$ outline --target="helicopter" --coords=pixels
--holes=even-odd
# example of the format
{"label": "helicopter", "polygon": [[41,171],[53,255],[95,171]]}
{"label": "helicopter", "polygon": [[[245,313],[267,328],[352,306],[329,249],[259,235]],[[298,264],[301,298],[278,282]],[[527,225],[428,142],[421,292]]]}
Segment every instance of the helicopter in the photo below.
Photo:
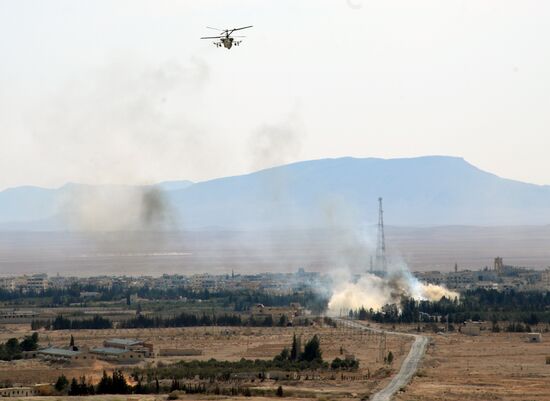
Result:
{"label": "helicopter", "polygon": [[224,47],[227,49],[231,49],[232,45],[237,46],[241,43],[241,40],[236,40],[233,38],[241,38],[245,36],[232,36],[233,32],[240,30],[251,28],[253,26],[247,26],[243,27],[230,29],[225,29],[225,30],[212,27],[207,27],[205,28],[216,30],[220,32],[217,36],[209,36],[199,38],[201,39],[217,39],[219,40],[212,43],[217,47]]}

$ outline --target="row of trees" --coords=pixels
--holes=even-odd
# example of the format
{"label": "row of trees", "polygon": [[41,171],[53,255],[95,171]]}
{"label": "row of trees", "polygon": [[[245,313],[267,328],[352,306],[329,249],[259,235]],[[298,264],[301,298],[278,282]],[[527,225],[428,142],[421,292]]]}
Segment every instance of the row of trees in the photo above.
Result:
{"label": "row of trees", "polygon": [[134,370],[134,377],[147,377],[148,381],[156,378],[163,379],[179,380],[184,379],[192,379],[198,376],[202,380],[214,380],[225,381],[229,380],[232,374],[243,373],[257,372],[259,380],[263,377],[263,372],[274,370],[293,371],[297,371],[321,369],[329,369],[328,363],[315,360],[311,361],[301,360],[297,361],[285,360],[276,357],[274,360],[251,360],[242,358],[240,361],[221,361],[214,359],[206,361],[192,360],[194,361],[180,361],[173,364]]}
{"label": "row of trees", "polygon": [[411,298],[403,298],[399,305],[386,305],[382,310],[378,311],[361,308],[349,312],[350,317],[366,320],[367,319],[382,323],[413,323],[434,321],[436,316],[440,316],[445,323],[448,316],[449,323],[459,323],[469,320],[493,320],[519,322],[529,325],[535,325],[539,323],[550,323],[550,292],[534,292],[500,291],[489,289],[476,289],[463,292],[460,299],[449,299],[444,297],[438,301],[417,301]]}
{"label": "row of trees", "polygon": [[356,359],[341,359],[337,357],[331,363],[330,367],[334,370],[357,370],[359,366],[359,361]]}
{"label": "row of trees", "polygon": [[33,320],[31,323],[31,330],[37,330],[41,328],[45,328],[48,330],[67,330],[90,329],[109,329],[113,328],[113,324],[111,320],[98,315],[93,316],[91,319],[72,319],[66,318],[60,315],[53,320]]}
{"label": "row of trees", "polygon": [[250,306],[259,303],[269,306],[284,306],[294,302],[299,303],[318,314],[326,309],[328,301],[326,296],[307,288],[291,294],[267,294],[262,291],[245,289],[234,291],[223,290],[211,291],[205,289],[201,291],[195,291],[188,287],[183,286],[174,288],[152,288],[145,286],[138,289],[131,289],[116,282],[110,287],[105,287],[89,284],[75,283],[68,288],[61,289],[55,288],[49,288],[38,292],[34,291],[10,290],[0,289],[0,301],[18,304],[31,303],[41,306],[56,307],[89,302],[89,299],[81,297],[81,292],[95,292],[99,294],[96,300],[101,302],[122,301],[126,300],[126,304],[130,304],[130,294],[137,294],[138,298],[153,300],[178,300],[184,298],[190,300],[212,300],[226,308],[231,308],[236,312],[248,310]]}
{"label": "row of trees", "polygon": [[[303,363],[303,362],[320,366],[324,368],[328,367],[327,363],[323,362],[322,353],[319,336],[315,335],[305,343],[304,350],[301,351],[297,336],[294,333],[292,344],[289,350],[286,346],[277,357],[275,357],[274,361],[283,361]],[[336,358],[330,363],[330,368],[334,370],[356,370],[359,366],[359,361],[354,358],[346,358],[344,359]]]}
{"label": "row of trees", "polygon": [[64,375],[59,376],[54,386],[57,391],[61,393],[66,393],[71,396],[82,396],[98,394],[128,394],[136,391],[136,386],[132,386],[128,385],[123,373],[119,370],[115,370],[110,376],[104,371],[101,379],[97,385],[94,385],[87,381],[85,377],[80,377],[79,379],[73,378],[70,383]]}
{"label": "row of trees", "polygon": [[229,314],[217,315],[213,313],[209,314],[204,313],[201,315],[183,312],[173,317],[163,318],[159,316],[153,317],[148,317],[143,315],[139,315],[134,318],[125,321],[121,323],[121,327],[126,328],[153,328],[176,327],[211,326],[240,326],[247,325],[247,321],[242,319],[241,315],[235,314]]}
{"label": "row of trees", "polygon": [[[165,318],[158,316],[149,317],[141,314],[120,323],[120,328],[156,328],[179,327],[216,326],[245,326],[258,327],[287,326],[289,321],[287,315],[282,315],[281,318],[275,321],[269,316],[263,319],[245,318],[238,314],[201,314],[187,313],[183,312],[175,316]],[[70,319],[59,315],[53,320],[32,320],[31,327],[34,331],[44,327],[48,330],[107,329],[113,328],[113,322],[110,320],[97,315],[90,319]]]}

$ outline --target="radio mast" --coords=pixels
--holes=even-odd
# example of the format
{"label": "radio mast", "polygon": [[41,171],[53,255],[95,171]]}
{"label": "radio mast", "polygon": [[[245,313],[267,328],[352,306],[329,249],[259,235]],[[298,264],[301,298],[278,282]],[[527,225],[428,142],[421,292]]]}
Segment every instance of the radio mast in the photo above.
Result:
{"label": "radio mast", "polygon": [[381,274],[385,275],[387,272],[387,263],[386,256],[385,237],[384,230],[383,213],[382,198],[378,197],[379,207],[378,230],[377,235],[377,245],[375,258],[376,270]]}

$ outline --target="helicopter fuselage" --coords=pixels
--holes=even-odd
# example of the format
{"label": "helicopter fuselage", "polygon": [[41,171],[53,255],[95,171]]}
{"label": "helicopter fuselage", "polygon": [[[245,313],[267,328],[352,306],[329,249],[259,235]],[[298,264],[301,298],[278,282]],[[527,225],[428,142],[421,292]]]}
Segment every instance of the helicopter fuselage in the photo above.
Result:
{"label": "helicopter fuselage", "polygon": [[233,43],[234,39],[230,37],[226,37],[221,39],[221,42],[225,48],[230,49],[233,45]]}
{"label": "helicopter fuselage", "polygon": [[214,42],[214,44],[218,47],[224,47],[227,49],[231,49],[234,45],[237,46],[240,44],[240,41],[234,40],[235,39],[229,36],[225,36],[227,37],[220,38],[220,42]]}

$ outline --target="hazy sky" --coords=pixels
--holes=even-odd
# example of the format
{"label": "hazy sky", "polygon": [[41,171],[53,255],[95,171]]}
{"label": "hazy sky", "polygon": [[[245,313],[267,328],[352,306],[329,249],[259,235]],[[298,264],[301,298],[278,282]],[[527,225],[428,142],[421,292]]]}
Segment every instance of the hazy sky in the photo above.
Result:
{"label": "hazy sky", "polygon": [[[199,180],[247,172],[272,165],[305,159],[346,156],[396,157],[439,154],[462,156],[477,166],[501,176],[550,185],[550,2],[490,0],[457,1],[277,0],[270,1],[110,0],[0,0],[0,188],[26,184],[57,186],[69,181],[92,183],[141,183],[174,179]],[[253,24],[241,46],[230,50],[219,49],[198,37],[213,33],[204,26],[232,27]]]}

